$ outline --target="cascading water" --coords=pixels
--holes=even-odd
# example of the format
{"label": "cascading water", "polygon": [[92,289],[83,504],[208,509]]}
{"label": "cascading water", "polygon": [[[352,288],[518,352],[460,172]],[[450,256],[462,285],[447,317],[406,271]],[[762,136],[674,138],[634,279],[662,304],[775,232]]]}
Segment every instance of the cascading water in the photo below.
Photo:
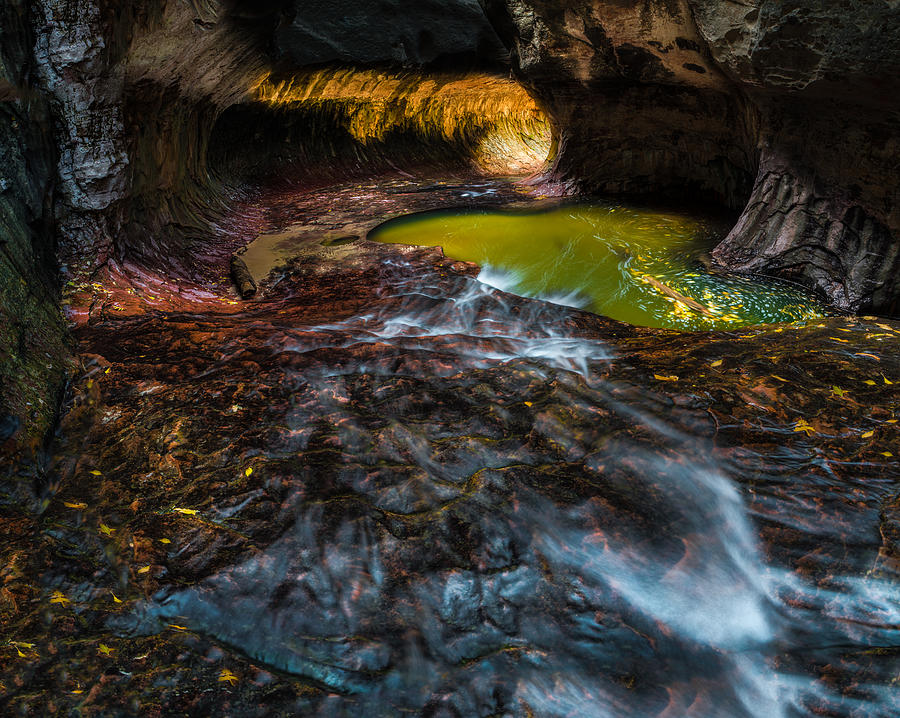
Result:
{"label": "cascading water", "polygon": [[[814,304],[802,305],[804,323],[762,324],[768,316],[721,323],[731,331],[689,333],[632,326],[572,307],[584,287],[563,285],[500,291],[498,278],[449,251],[364,240],[365,233],[391,217],[437,207],[502,208],[532,202],[540,190],[470,173],[463,176],[359,173],[338,183],[306,174],[256,189],[191,250],[201,270],[179,274],[179,284],[152,267],[110,261],[96,282],[71,296],[81,363],[57,442],[47,459],[46,486],[13,485],[23,510],[6,523],[1,595],[8,641],[0,681],[0,706],[28,713],[433,716],[543,716],[759,718],[819,715],[885,717],[900,714],[900,602],[896,588],[900,533],[896,456],[900,376],[896,322],[822,316]],[[491,102],[467,96],[485,85],[444,78],[457,109],[436,106],[427,91],[410,104],[404,96],[424,84],[373,72],[356,79],[369,89],[346,91],[325,71],[285,85],[260,85],[257,99],[317,121],[331,117],[356,142],[406,131],[399,148],[417,152],[423,138],[502,157],[515,143],[519,165],[537,169],[548,134],[529,99],[509,81],[490,81]],[[664,274],[664,261],[594,230],[617,276],[647,259],[643,272],[687,300],[694,285]],[[260,285],[256,300],[239,303],[221,275],[200,286],[183,277],[209,276],[256,235],[245,256]],[[335,160],[336,175],[366,156],[390,167],[390,154],[362,143]],[[556,253],[582,264],[585,240]],[[605,221],[621,212],[632,226],[644,219],[620,207],[605,207]],[[223,119],[222,135],[242,130],[245,116]],[[320,153],[350,143],[343,135]]]}

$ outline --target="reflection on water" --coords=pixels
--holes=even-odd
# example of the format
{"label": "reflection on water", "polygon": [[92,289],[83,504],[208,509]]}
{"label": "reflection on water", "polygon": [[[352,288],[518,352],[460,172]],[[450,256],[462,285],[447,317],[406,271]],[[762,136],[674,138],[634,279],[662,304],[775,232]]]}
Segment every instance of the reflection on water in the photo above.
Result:
{"label": "reflection on water", "polygon": [[724,328],[763,323],[809,320],[822,317],[825,309],[802,290],[774,280],[764,282],[712,274],[701,268],[700,257],[711,248],[711,230],[698,220],[679,215],[637,210],[620,205],[568,206],[541,212],[516,213],[496,211],[434,212],[393,220],[371,232],[370,239],[383,242],[442,247],[449,257],[476,262],[484,268],[480,280],[506,291],[582,308],[636,325],[694,330]]}

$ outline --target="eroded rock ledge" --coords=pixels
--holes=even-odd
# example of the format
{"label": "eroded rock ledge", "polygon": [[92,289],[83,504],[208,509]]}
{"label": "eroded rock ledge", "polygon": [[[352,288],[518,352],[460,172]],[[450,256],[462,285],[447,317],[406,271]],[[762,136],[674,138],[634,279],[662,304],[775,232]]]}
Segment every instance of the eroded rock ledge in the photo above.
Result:
{"label": "eroded rock ledge", "polygon": [[900,293],[900,194],[897,169],[900,164],[900,8],[896,3],[751,0],[735,4],[716,0],[661,0],[561,3],[550,0],[482,0],[487,13],[512,49],[518,74],[556,119],[562,134],[553,176],[570,187],[606,193],[716,199],[743,213],[714,256],[731,270],[784,275],[821,291],[839,308],[897,313]]}

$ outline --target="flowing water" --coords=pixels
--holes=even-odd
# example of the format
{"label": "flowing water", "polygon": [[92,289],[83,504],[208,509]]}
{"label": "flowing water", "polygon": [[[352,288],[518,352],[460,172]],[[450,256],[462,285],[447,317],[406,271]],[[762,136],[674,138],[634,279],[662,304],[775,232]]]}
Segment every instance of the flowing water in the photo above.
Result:
{"label": "flowing water", "polygon": [[774,280],[759,281],[705,272],[699,261],[718,239],[715,224],[678,214],[637,209],[623,205],[592,205],[565,206],[538,212],[490,211],[436,211],[390,221],[369,234],[375,241],[442,247],[447,255],[482,265],[481,281],[508,291],[582,308],[636,325],[691,330],[721,329],[754,324],[820,319],[826,312],[805,290]]}
{"label": "flowing water", "polygon": [[[163,303],[166,288],[142,275],[110,277],[110,293],[78,331],[83,367],[39,509],[6,524],[4,587],[20,608],[4,615],[9,643],[2,673],[3,705],[27,715],[62,710],[88,715],[546,716],[748,718],[835,716],[886,718],[900,714],[900,620],[899,323],[869,319],[804,317],[805,323],[697,333],[632,328],[565,305],[508,294],[474,277],[442,239],[449,260],[436,251],[359,240],[285,266],[255,302],[238,304],[225,293]],[[574,224],[567,252],[587,272],[605,262],[618,283],[636,265],[686,294],[694,227],[688,220],[608,209],[564,208],[555,215],[461,215],[493,226],[534,293],[595,292],[566,269],[559,285],[530,270],[535,243],[511,239],[509,224],[528,227],[543,240]],[[411,181],[329,188],[318,201],[291,199],[291,217],[345,213],[322,228],[331,233],[364,216],[373,222],[420,201]],[[684,239],[685,254],[671,259],[657,243],[636,244],[648,222]],[[437,216],[384,227],[394,241],[436,236],[419,229]],[[646,325],[672,306],[647,294],[640,311]],[[473,189],[465,184],[434,189],[435,201],[450,203]],[[762,288],[762,304],[785,311],[787,290]],[[141,312],[126,302],[137,293],[155,302]],[[718,298],[730,279],[702,278]]]}

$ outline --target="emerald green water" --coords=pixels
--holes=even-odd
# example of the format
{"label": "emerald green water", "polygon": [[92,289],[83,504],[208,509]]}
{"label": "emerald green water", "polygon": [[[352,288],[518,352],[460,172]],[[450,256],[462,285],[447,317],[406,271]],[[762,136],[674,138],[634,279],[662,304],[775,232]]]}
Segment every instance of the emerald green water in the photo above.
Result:
{"label": "emerald green water", "polygon": [[[760,281],[706,272],[698,259],[715,244],[715,228],[707,222],[682,215],[610,205],[579,205],[527,213],[503,211],[454,211],[423,213],[390,221],[370,232],[369,239],[381,242],[443,247],[447,257],[475,262],[482,266],[480,280],[509,292],[575,306],[636,325],[687,330],[724,329],[763,323],[803,321],[823,317],[827,311],[811,296],[791,285],[773,280]],[[679,298],[679,294],[703,306],[703,310]]]}

